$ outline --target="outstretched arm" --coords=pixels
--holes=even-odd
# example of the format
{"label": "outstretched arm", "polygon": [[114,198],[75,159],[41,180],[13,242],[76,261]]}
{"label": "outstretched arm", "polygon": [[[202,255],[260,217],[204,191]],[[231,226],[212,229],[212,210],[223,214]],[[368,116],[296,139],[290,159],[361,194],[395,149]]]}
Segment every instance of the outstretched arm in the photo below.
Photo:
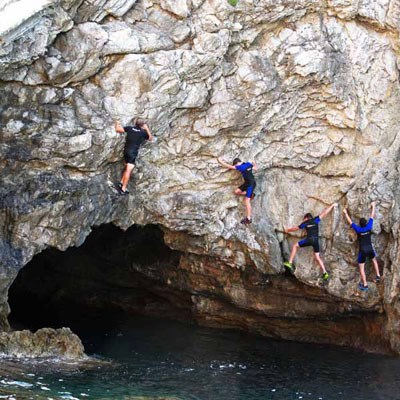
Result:
{"label": "outstretched arm", "polygon": [[148,140],[153,141],[153,135],[152,135],[150,130],[147,124],[145,124],[141,127],[145,130],[148,135]]}
{"label": "outstretched arm", "polygon": [[227,163],[220,158],[217,158],[218,162],[223,166],[228,169],[235,170],[237,169],[232,165]]}
{"label": "outstretched arm", "polygon": [[125,133],[124,129],[119,121],[116,121],[114,127],[115,127],[115,131],[118,133]]}
{"label": "outstretched arm", "polygon": [[300,229],[298,226],[293,227],[284,229],[284,232],[287,233],[294,232]]}
{"label": "outstretched arm", "polygon": [[332,210],[332,209],[338,205],[337,203],[333,203],[332,205],[328,207],[324,210],[322,212],[319,216],[321,219],[327,216]]}
{"label": "outstretched arm", "polygon": [[374,219],[375,216],[376,202],[372,202],[371,205],[371,213],[370,218]]}
{"label": "outstretched arm", "polygon": [[348,213],[346,207],[343,211],[345,217],[348,223],[351,225],[353,222]]}

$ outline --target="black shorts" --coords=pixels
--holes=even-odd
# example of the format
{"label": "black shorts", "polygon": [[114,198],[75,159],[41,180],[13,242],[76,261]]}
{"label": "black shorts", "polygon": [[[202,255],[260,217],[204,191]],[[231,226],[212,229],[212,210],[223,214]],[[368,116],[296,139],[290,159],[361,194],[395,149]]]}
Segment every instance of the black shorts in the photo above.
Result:
{"label": "black shorts", "polygon": [[371,247],[372,248],[360,249],[358,256],[358,262],[359,264],[363,264],[365,263],[367,259],[374,259],[376,256],[376,254],[373,248]]}
{"label": "black shorts", "polygon": [[256,183],[254,182],[250,182],[248,183],[246,182],[240,186],[239,185],[239,189],[243,192],[246,192],[246,196],[247,198],[251,198],[253,193],[256,186]]}
{"label": "black shorts", "polygon": [[125,162],[131,164],[135,164],[136,157],[138,156],[138,149],[133,149],[135,150],[125,151],[124,154],[124,158]]}
{"label": "black shorts", "polygon": [[319,244],[319,239],[317,238],[311,237],[307,237],[307,238],[300,241],[298,243],[300,247],[305,247],[312,246],[315,253],[319,253],[320,249]]}

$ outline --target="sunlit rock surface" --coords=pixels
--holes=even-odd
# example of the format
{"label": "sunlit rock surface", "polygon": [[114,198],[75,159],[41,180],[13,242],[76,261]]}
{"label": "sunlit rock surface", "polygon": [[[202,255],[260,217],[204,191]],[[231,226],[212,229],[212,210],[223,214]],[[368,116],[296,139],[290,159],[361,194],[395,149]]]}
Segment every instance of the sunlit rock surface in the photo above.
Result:
{"label": "sunlit rock surface", "polygon": [[[0,54],[1,88],[0,282],[1,326],[7,328],[7,291],[19,270],[37,253],[50,246],[63,250],[83,243],[92,227],[111,222],[125,229],[134,224],[159,224],[165,231],[165,243],[182,253],[181,262],[167,283],[192,295],[192,305],[204,323],[254,330],[268,336],[320,342],[344,343],[337,337],[349,335],[352,320],[358,322],[360,335],[344,344],[374,350],[399,352],[399,196],[398,185],[399,53],[400,7],[396,1],[240,0],[235,8],[226,1],[198,0],[120,1],[42,0],[3,27]],[[375,226],[375,243],[385,278],[379,287],[370,282],[370,291],[357,296],[356,243],[338,209],[322,222],[322,254],[332,278],[324,287],[309,249],[298,253],[294,296],[307,302],[307,308],[284,300],[293,282],[283,275],[282,263],[297,236],[283,237],[283,227],[298,224],[305,212],[318,213],[332,201],[348,207],[353,218],[368,215],[371,200],[380,200]],[[122,167],[123,137],[113,131],[113,120],[118,119],[126,124],[135,115],[146,117],[159,140],[142,148],[129,197],[119,198],[114,188]],[[237,156],[258,161],[257,196],[254,202],[254,223],[248,228],[239,224],[244,207],[232,193],[241,180],[234,172],[222,170],[215,159],[222,154],[228,161]],[[267,286],[249,285],[241,275],[245,272],[255,278],[264,274],[283,283],[272,290]],[[8,16],[16,5],[31,2],[6,0],[0,12]],[[285,320],[285,326],[276,323],[276,316]],[[178,281],[189,272],[192,279]],[[347,305],[337,310],[334,302]],[[289,336],[289,326],[298,326]],[[375,338],[373,346],[369,342],[369,334]]]}
{"label": "sunlit rock surface", "polygon": [[22,358],[26,359],[33,358],[54,358],[68,360],[79,360],[86,359],[83,346],[78,336],[73,333],[69,328],[61,328],[56,330],[48,328],[42,328],[33,333],[27,330],[19,331],[15,331],[11,333],[3,332],[0,333],[0,355],[4,357]]}

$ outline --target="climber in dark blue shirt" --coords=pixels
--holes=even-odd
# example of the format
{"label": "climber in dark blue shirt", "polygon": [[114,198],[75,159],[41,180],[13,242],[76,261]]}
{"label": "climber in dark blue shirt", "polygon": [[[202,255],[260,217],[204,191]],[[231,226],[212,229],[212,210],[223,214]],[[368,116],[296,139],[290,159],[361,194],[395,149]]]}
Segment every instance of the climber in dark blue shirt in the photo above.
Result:
{"label": "climber in dark blue shirt", "polygon": [[236,189],[234,193],[237,195],[241,195],[245,196],[244,202],[246,207],[246,217],[240,221],[241,223],[246,225],[251,224],[252,220],[252,209],[250,201],[255,197],[254,190],[256,186],[255,177],[254,179],[253,170],[257,170],[256,162],[243,162],[238,158],[234,158],[232,165],[225,162],[220,158],[217,159],[219,163],[226,168],[239,171],[241,173],[244,180],[244,183]]}
{"label": "climber in dark blue shirt", "polygon": [[301,240],[293,246],[289,260],[283,264],[289,271],[293,271],[293,261],[297,252],[300,247],[305,247],[312,246],[314,251],[314,256],[319,265],[321,270],[323,274],[322,276],[323,280],[327,281],[329,279],[329,275],[325,268],[324,264],[319,254],[320,250],[319,241],[319,230],[318,226],[322,218],[326,217],[336,205],[338,204],[334,203],[323,211],[319,216],[313,217],[311,213],[304,214],[303,222],[298,226],[293,227],[285,229],[284,232],[288,233],[296,231],[300,229],[306,229],[307,236],[305,239]]}
{"label": "climber in dark blue shirt", "polygon": [[375,209],[376,205],[375,202],[372,202],[371,207],[371,213],[370,218],[368,221],[364,218],[361,218],[358,225],[353,222],[348,213],[346,207],[343,211],[346,219],[351,226],[357,234],[358,238],[359,246],[358,260],[360,275],[362,282],[359,283],[359,289],[364,291],[368,290],[368,286],[365,271],[365,263],[367,259],[371,259],[376,273],[376,277],[375,279],[376,283],[380,283],[380,275],[379,266],[376,258],[376,254],[373,247],[371,238],[373,225],[373,221],[375,214]]}
{"label": "climber in dark blue shirt", "polygon": [[135,165],[135,161],[141,144],[146,140],[152,141],[153,137],[146,123],[143,119],[138,118],[133,120],[134,124],[133,126],[128,126],[124,127],[118,122],[115,123],[115,130],[119,133],[126,133],[126,140],[124,152],[125,167],[120,181],[118,185],[119,193],[123,195],[129,194],[127,187],[130,178]]}

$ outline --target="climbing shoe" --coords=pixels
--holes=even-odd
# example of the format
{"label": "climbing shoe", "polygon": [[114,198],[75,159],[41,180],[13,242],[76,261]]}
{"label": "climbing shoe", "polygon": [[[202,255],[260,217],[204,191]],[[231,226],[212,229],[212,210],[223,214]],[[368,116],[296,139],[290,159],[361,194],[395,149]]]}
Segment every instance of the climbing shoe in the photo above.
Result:
{"label": "climbing shoe", "polygon": [[322,278],[324,281],[328,281],[330,276],[329,275],[326,271],[324,274],[323,272]]}
{"label": "climbing shoe", "polygon": [[288,261],[287,262],[283,262],[285,263],[283,264],[286,269],[290,271],[294,271],[294,269],[293,264]]}
{"label": "climbing shoe", "polygon": [[270,279],[269,281],[268,277],[265,276],[263,277],[257,282],[255,282],[255,286],[265,286],[269,284],[270,283]]}
{"label": "climbing shoe", "polygon": [[123,186],[121,182],[117,182],[119,183],[117,185],[118,189],[122,189],[122,185]]}
{"label": "climbing shoe", "polygon": [[380,283],[381,279],[381,277],[380,276],[376,276],[375,281],[376,283]]}
{"label": "climbing shoe", "polygon": [[128,195],[129,193],[129,191],[127,190],[123,191],[122,189],[123,188],[119,189],[119,194],[122,195]]}
{"label": "climbing shoe", "polygon": [[365,286],[360,282],[358,286],[359,290],[363,291],[367,291],[369,289],[368,286]]}
{"label": "climbing shoe", "polygon": [[247,217],[243,219],[240,221],[241,224],[248,225],[252,223],[251,219],[248,219]]}

